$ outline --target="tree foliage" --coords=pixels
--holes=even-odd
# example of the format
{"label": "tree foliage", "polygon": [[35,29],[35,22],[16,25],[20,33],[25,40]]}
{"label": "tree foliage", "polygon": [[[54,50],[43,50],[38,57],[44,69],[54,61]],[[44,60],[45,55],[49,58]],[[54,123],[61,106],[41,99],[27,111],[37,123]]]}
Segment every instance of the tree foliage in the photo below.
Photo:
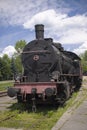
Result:
{"label": "tree foliage", "polygon": [[8,55],[5,54],[3,57],[0,57],[0,80],[8,80],[12,79],[17,75],[20,73],[22,73],[22,69],[21,58],[21,54],[19,54],[19,50],[22,51],[26,44],[27,43],[23,40],[18,41],[15,45],[15,48],[17,52],[18,53],[16,53],[11,57],[13,58],[9,58]]}
{"label": "tree foliage", "polygon": [[17,41],[15,47],[15,48],[18,53],[21,52],[22,52],[23,49],[26,44],[26,41],[24,40],[19,40],[21,41]]}
{"label": "tree foliage", "polygon": [[11,79],[12,75],[11,68],[11,59],[8,57],[9,56],[5,54],[1,59],[0,57],[0,80],[4,80],[2,79],[6,80]]}
{"label": "tree foliage", "polygon": [[82,67],[84,75],[86,72],[87,74],[87,51],[84,51],[86,52],[80,55],[81,59]]}
{"label": "tree foliage", "polygon": [[26,44],[26,41],[25,40],[21,40],[17,42],[16,43],[15,48],[17,52],[17,53],[14,54],[14,58],[16,70],[17,74],[22,73],[22,70],[23,66],[22,68],[21,57],[21,53],[23,50]]}

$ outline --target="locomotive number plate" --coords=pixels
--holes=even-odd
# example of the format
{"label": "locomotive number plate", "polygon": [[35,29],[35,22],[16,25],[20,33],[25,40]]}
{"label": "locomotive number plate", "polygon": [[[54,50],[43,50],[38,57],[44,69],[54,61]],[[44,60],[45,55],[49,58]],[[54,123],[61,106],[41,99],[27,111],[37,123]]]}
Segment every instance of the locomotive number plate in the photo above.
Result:
{"label": "locomotive number plate", "polygon": [[37,61],[38,59],[39,61],[39,55],[34,55],[33,60]]}

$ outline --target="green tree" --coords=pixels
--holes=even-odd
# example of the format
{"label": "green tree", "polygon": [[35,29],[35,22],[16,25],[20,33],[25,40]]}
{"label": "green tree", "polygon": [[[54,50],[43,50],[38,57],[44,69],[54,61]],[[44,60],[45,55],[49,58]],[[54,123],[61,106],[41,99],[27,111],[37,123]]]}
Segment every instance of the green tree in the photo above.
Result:
{"label": "green tree", "polygon": [[12,57],[11,62],[11,70],[13,78],[15,78],[15,77],[17,74],[17,69],[15,64],[15,60],[14,57]]}
{"label": "green tree", "polygon": [[81,59],[81,61],[82,65],[83,73],[86,73],[87,71],[87,51],[84,52],[84,53],[80,55]]}
{"label": "green tree", "polygon": [[10,67],[11,63],[10,65],[11,61],[9,57],[8,56],[8,55],[5,54],[1,59],[0,57],[0,80],[7,80],[11,79],[12,75]]}
{"label": "green tree", "polygon": [[17,53],[14,54],[15,60],[15,66],[17,69],[17,73],[22,73],[22,70],[23,66],[22,68],[21,57],[21,53],[23,50],[26,44],[26,41],[25,40],[21,40],[17,42],[16,43],[15,48],[17,52]]}
{"label": "green tree", "polygon": [[9,58],[8,55],[5,54],[3,57],[0,57],[0,80],[8,80],[13,78],[13,76],[18,75],[16,74],[22,73],[22,69],[21,58],[21,54],[20,55],[19,51],[22,52],[22,51],[26,44],[25,40],[21,40],[16,43],[15,48],[17,52],[17,53],[14,54],[12,58]]}
{"label": "green tree", "polygon": [[2,71],[3,67],[2,58],[0,56],[0,80],[3,80],[3,76]]}
{"label": "green tree", "polygon": [[17,41],[15,47],[15,48],[18,53],[21,52],[22,52],[22,51],[26,44],[26,41],[24,40],[19,40],[21,41]]}

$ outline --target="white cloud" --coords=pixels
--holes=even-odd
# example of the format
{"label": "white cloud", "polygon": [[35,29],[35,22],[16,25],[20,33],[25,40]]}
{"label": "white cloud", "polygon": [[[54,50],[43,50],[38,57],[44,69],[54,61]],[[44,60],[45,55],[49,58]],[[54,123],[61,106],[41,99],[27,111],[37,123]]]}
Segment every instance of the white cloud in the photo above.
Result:
{"label": "white cloud", "polygon": [[79,44],[84,43],[86,46],[85,41],[87,41],[87,16],[85,15],[77,15],[69,17],[68,14],[72,13],[69,11],[73,10],[73,12],[80,9],[84,5],[80,5],[79,2],[74,1],[75,3],[73,4],[77,7],[70,5],[70,2],[68,3],[65,2],[65,0],[49,0],[36,0],[38,1],[32,0],[14,0],[16,1],[8,0],[0,0],[0,26],[3,25],[5,26],[5,24],[8,25],[22,25],[24,28],[33,30],[35,24],[44,24],[45,26],[45,36],[48,37],[52,37],[54,40],[55,41],[61,42],[63,44]]}
{"label": "white cloud", "polygon": [[70,44],[70,43],[74,44],[81,43],[87,40],[87,17],[84,15],[79,15],[70,17],[66,14],[56,13],[56,11],[52,9],[51,10],[47,10],[37,14],[33,16],[33,17],[23,24],[24,26],[24,28],[33,29],[34,25],[40,23],[41,23],[45,25],[45,29],[47,30],[47,34],[45,35],[53,37],[57,42],[59,40],[61,43],[66,44]]}
{"label": "white cloud", "polygon": [[49,30],[53,29],[54,31],[57,26],[58,29],[58,24],[61,24],[62,27],[61,20],[67,17],[67,15],[65,14],[58,13],[58,14],[54,11],[56,10],[51,9],[49,10],[48,10],[38,13],[35,15],[33,17],[23,24],[24,28],[34,29],[33,28],[35,24],[44,24],[47,29]]}
{"label": "white cloud", "polygon": [[39,13],[33,16],[31,19],[24,23],[24,28],[27,28],[32,30],[33,29],[35,24],[39,24],[37,23],[43,24],[45,25],[45,29],[46,37],[51,37],[55,40],[53,41],[58,41],[63,44],[79,44],[83,43],[79,48],[74,50],[74,52],[76,52],[78,54],[83,53],[86,49],[87,51],[87,16],[83,15],[78,15],[70,17],[66,14],[58,13],[57,14],[55,10],[51,9],[52,10],[47,10]]}
{"label": "white cloud", "polygon": [[[35,7],[39,6],[40,3],[41,5],[41,1],[35,2],[31,0],[14,0],[16,1],[10,0],[5,0],[7,1],[3,0],[0,0],[0,14],[1,16],[0,17],[3,19],[1,19],[4,24],[16,25],[20,25],[25,21],[26,21],[28,17],[29,19],[34,12],[35,14]],[[43,0],[42,1],[43,3]]]}
{"label": "white cloud", "polygon": [[[80,28],[82,27],[76,28],[71,27],[73,28],[67,29],[64,33],[63,31],[63,35],[60,37],[59,41],[64,44],[71,44],[69,43],[74,44],[79,44],[87,40],[87,30],[83,28],[84,29]],[[86,24],[86,26],[87,26],[87,25]]]}
{"label": "white cloud", "polygon": [[[28,20],[26,19],[29,19],[34,15],[38,13],[48,9],[53,8],[59,12],[69,12],[70,8],[69,10],[68,4],[67,4],[62,0],[63,1],[59,0],[53,0],[55,1],[51,0],[50,1],[48,0],[14,0],[16,1],[10,0],[0,0],[0,18],[1,22],[0,24],[4,24],[5,26],[5,24],[16,25],[21,25],[26,21]],[[62,8],[63,6],[63,10]]]}
{"label": "white cloud", "polygon": [[87,41],[86,41],[78,48],[74,49],[73,53],[74,52],[78,54],[82,54],[83,53],[87,50]]}
{"label": "white cloud", "polygon": [[5,54],[6,54],[10,57],[16,52],[15,48],[12,46],[10,45],[5,48],[4,49],[0,54],[0,58],[1,57]]}

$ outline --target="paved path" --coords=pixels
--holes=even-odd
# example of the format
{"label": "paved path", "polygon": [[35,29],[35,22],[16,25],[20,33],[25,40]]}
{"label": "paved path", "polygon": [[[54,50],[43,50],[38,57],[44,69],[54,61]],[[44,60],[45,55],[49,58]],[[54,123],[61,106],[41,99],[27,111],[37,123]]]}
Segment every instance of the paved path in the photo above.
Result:
{"label": "paved path", "polygon": [[[68,119],[67,120],[62,124],[62,122],[60,124],[60,121],[56,123],[56,125],[51,129],[54,130],[87,130],[87,100],[84,100],[86,101],[82,101],[84,102],[73,112],[71,116],[68,116],[68,118],[67,117],[63,117]],[[64,120],[60,120],[62,121]]]}
{"label": "paved path", "polygon": [[14,98],[11,98],[7,96],[3,96],[5,97],[0,97],[0,111],[8,110],[11,105],[15,102],[16,102],[18,101]]}
{"label": "paved path", "polygon": [[24,129],[20,129],[8,128],[0,127],[0,130],[22,130]]}
{"label": "paved path", "polygon": [[60,130],[87,130],[87,101],[86,99],[74,113],[71,117],[66,123],[67,124],[64,124]]}

